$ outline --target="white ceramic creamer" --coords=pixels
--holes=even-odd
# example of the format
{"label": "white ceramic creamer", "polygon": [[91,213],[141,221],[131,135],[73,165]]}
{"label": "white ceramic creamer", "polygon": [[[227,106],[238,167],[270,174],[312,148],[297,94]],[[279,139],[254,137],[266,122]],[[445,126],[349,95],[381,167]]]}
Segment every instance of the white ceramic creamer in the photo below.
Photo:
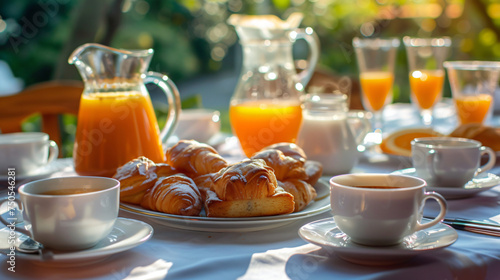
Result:
{"label": "white ceramic creamer", "polygon": [[327,175],[333,175],[349,173],[357,162],[361,154],[358,147],[362,142],[364,138],[371,128],[370,119],[371,113],[363,111],[349,111],[347,104],[347,96],[334,94],[307,94],[304,100],[303,119],[301,128],[298,135],[297,144],[303,149],[306,154],[308,159],[320,162],[323,166],[323,173]]}

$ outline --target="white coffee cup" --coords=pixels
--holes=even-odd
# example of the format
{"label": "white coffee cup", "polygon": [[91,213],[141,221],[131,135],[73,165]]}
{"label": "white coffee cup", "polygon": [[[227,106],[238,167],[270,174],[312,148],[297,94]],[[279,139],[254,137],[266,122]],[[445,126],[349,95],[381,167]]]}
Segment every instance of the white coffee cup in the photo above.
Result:
{"label": "white coffee cup", "polygon": [[[496,157],[493,150],[484,146],[478,141],[464,138],[450,137],[426,137],[414,139],[411,143],[412,147],[412,160],[417,176],[426,180],[429,185],[441,187],[462,187],[477,175],[490,169],[494,166]],[[480,166],[481,157],[486,154],[490,157],[485,165]]]}
{"label": "white coffee cup", "polygon": [[[330,179],[331,201],[331,206],[334,219],[339,229],[349,236],[352,241],[363,245],[384,246],[398,244],[406,237],[416,232],[430,227],[438,223],[444,218],[447,208],[446,200],[439,194],[432,192],[424,192],[426,182],[419,178],[404,175],[359,173],[335,176]],[[436,218],[429,222],[421,224],[422,213],[425,201],[430,198],[434,199],[440,204],[440,213]]]}
{"label": "white coffee cup", "polygon": [[221,127],[220,120],[220,112],[215,110],[207,109],[183,109],[180,114],[174,134],[178,139],[194,140],[206,143],[210,138],[219,133]]}
{"label": "white coffee cup", "polygon": [[49,134],[38,132],[21,132],[17,133],[0,134],[0,172],[6,173],[9,168],[14,169],[17,175],[23,176],[36,174],[38,170],[57,158],[59,151],[57,144],[53,141],[49,139]]}
{"label": "white coffee cup", "polygon": [[[18,188],[20,199],[16,199],[24,217],[25,229],[19,228],[15,229],[28,234],[47,248],[59,250],[79,250],[89,248],[95,245],[110,233],[118,216],[119,208],[119,198],[120,182],[114,179],[103,177],[93,177],[78,176],[72,177],[50,178],[29,182]],[[1,218],[2,222],[8,224],[13,221],[7,221]],[[12,202],[4,200],[2,203]],[[29,228],[29,232],[25,231]]]}

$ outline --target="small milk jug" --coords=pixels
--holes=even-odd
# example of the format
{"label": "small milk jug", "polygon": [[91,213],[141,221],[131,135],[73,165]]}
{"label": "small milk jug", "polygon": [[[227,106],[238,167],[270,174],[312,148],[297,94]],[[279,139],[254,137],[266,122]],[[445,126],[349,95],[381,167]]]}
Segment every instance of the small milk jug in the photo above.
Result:
{"label": "small milk jug", "polygon": [[[69,58],[69,63],[76,66],[84,82],[85,87],[81,98],[79,110],[73,157],[75,170],[80,175],[105,176],[113,176],[117,168],[129,161],[140,156],[144,156],[155,162],[163,162],[165,157],[162,145],[175,127],[180,108],[180,99],[178,91],[174,83],[165,75],[154,72],[146,72],[153,54],[153,49],[141,50],[120,50],[97,44],[86,44],[77,48]],[[145,83],[154,83],[166,94],[169,105],[168,117],[164,128],[160,131],[155,113]]]}
{"label": "small milk jug", "polygon": [[303,120],[296,144],[302,147],[307,156],[308,160],[313,160],[322,163],[323,167],[323,174],[330,175],[349,173],[357,162],[364,147],[362,144],[365,137],[371,130],[371,113],[357,110],[353,111],[349,111],[347,103],[347,96],[344,94],[307,94],[304,99]]}

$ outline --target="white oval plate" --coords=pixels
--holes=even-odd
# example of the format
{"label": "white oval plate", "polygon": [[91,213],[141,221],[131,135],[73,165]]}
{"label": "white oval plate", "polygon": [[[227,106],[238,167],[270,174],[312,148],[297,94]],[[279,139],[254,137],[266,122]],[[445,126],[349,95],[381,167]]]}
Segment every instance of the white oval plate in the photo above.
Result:
{"label": "white oval plate", "polygon": [[364,265],[388,265],[400,263],[408,260],[415,256],[426,253],[433,252],[451,245],[457,240],[458,236],[457,232],[452,228],[444,224],[440,223],[427,229],[419,231],[405,238],[403,242],[397,245],[376,247],[374,246],[365,246],[352,242],[349,237],[338,228],[333,218],[327,218],[306,224],[299,229],[299,236],[306,241],[324,248],[328,252],[333,252],[341,259],[354,263]]}
{"label": "white oval plate", "polygon": [[329,185],[322,177],[315,186],[317,193],[317,198],[301,211],[283,215],[259,217],[225,218],[212,217],[200,216],[187,216],[175,215],[149,210],[137,205],[122,202],[120,208],[125,211],[145,217],[152,221],[165,225],[177,228],[190,230],[212,232],[242,232],[263,230],[274,228],[288,224],[296,220],[301,219],[322,213],[330,210]]}
{"label": "white oval plate", "polygon": [[[457,199],[469,197],[473,196],[480,192],[488,190],[500,184],[500,177],[496,175],[489,173],[483,173],[475,177],[465,185],[461,187],[439,187],[428,185],[426,188],[427,191],[434,191],[440,194],[447,199]],[[415,168],[408,168],[406,169],[398,170],[391,173],[393,174],[406,175],[411,176],[418,177],[416,173]]]}
{"label": "white oval plate", "polygon": [[99,261],[117,253],[128,250],[141,244],[150,239],[153,233],[153,229],[149,224],[136,220],[124,218],[118,218],[111,232],[108,236],[93,247],[88,249],[70,252],[58,251],[53,253],[52,259],[42,260],[40,254],[29,254],[16,252],[16,258],[23,260],[27,260],[39,265],[46,266],[59,267],[80,266],[89,265]]}

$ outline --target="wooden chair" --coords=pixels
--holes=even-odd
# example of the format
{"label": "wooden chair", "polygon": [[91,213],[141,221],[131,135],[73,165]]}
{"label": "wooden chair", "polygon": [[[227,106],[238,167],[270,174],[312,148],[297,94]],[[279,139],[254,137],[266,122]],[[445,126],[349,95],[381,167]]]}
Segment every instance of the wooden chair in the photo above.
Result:
{"label": "wooden chair", "polygon": [[78,81],[62,81],[50,81],[41,83],[31,86],[16,94],[7,96],[0,96],[0,129],[2,133],[20,132],[22,123],[29,117],[35,114],[40,113],[42,120],[42,131],[49,134],[51,140],[54,140],[62,148],[62,139],[61,126],[59,122],[59,115],[64,114],[70,114],[77,115],[79,107],[80,99],[84,87],[82,82]]}

